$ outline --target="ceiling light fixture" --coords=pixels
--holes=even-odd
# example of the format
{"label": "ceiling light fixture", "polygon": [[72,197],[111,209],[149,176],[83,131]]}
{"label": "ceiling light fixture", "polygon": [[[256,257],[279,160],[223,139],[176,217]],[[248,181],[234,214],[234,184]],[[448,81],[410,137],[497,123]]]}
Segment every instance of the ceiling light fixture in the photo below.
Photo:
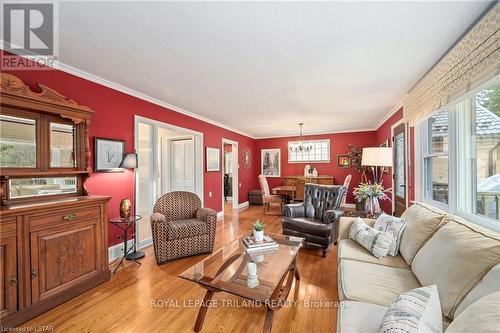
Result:
{"label": "ceiling light fixture", "polygon": [[299,141],[290,146],[290,151],[296,153],[309,153],[312,149],[313,148],[311,144],[304,144],[303,141],[303,136],[302,131],[303,123],[299,123]]}

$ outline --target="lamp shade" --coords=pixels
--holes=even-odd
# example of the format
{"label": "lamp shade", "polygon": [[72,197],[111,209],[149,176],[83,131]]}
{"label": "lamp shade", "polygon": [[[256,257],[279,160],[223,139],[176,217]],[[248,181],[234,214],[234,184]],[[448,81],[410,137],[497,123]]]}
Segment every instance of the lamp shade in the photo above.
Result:
{"label": "lamp shade", "polygon": [[388,167],[392,167],[393,163],[392,148],[388,147],[370,147],[366,148],[363,148],[361,166],[375,166]]}
{"label": "lamp shade", "polygon": [[138,164],[137,153],[133,152],[134,153],[127,153],[121,162],[119,166],[119,168],[134,169],[138,167]]}

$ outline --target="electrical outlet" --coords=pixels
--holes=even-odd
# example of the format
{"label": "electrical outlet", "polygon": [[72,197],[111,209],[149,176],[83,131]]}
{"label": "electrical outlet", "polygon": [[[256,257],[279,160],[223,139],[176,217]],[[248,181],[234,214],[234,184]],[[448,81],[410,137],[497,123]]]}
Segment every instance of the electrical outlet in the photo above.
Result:
{"label": "electrical outlet", "polygon": [[239,188],[243,187],[242,186],[242,183],[240,181],[239,183]]}
{"label": "electrical outlet", "polygon": [[212,195],[212,191],[209,191],[209,196],[211,199]]}

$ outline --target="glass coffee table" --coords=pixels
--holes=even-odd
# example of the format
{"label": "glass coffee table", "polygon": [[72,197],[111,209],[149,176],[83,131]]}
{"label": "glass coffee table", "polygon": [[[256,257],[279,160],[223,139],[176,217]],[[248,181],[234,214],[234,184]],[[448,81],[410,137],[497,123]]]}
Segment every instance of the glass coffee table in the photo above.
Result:
{"label": "glass coffee table", "polygon": [[207,290],[199,311],[194,328],[195,332],[199,332],[202,328],[209,303],[215,292],[226,292],[252,301],[256,301],[266,306],[266,315],[263,332],[267,333],[271,331],[274,312],[282,307],[288,296],[294,279],[295,279],[295,297],[298,293],[300,276],[296,264],[297,254],[303,243],[304,238],[272,234],[268,234],[278,242],[278,248],[267,252],[247,254],[240,238],[230,243],[185,271],[178,276],[180,277],[195,282]]}

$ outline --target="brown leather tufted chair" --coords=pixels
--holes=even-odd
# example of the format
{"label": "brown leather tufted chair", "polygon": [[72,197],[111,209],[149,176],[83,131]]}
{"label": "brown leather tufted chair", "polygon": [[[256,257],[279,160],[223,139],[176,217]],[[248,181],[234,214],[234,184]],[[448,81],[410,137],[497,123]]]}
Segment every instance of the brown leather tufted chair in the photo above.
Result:
{"label": "brown leather tufted chair", "polygon": [[189,192],[177,191],[168,193],[159,198],[154,207],[153,213],[151,217],[151,222],[154,250],[157,263],[161,264],[173,259],[180,258],[205,253],[212,252],[215,238],[217,216],[215,211],[211,209],[201,207],[201,201],[196,194]]}
{"label": "brown leather tufted chair", "polygon": [[339,219],[344,213],[340,206],[343,197],[347,190],[344,186],[338,185],[328,185],[306,184],[304,202],[299,204],[289,204],[284,206],[283,210],[282,227],[284,235],[296,236],[305,238],[306,244],[321,247],[323,256],[326,256],[329,247],[332,242],[336,244],[338,236],[338,227]]}

